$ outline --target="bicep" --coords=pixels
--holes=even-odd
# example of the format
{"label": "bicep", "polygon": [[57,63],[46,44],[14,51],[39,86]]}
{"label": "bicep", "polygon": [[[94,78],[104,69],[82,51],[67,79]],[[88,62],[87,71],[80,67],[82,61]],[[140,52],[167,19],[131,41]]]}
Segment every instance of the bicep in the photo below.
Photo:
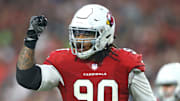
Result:
{"label": "bicep", "polygon": [[146,77],[144,73],[145,72],[137,71],[137,69],[133,69],[136,71],[131,71],[129,75],[129,89],[133,97],[133,100],[136,101],[155,101],[155,97],[154,96],[150,85],[149,82]]}
{"label": "bicep", "polygon": [[16,76],[17,82],[22,86],[29,89],[35,90],[39,90],[39,91],[43,90],[47,90],[53,88],[53,87],[57,87],[60,81],[61,82],[63,86],[64,84],[62,77],[53,65],[39,65],[37,64],[35,65],[30,68],[25,70],[20,70],[17,66],[17,71]]}
{"label": "bicep", "polygon": [[41,71],[39,67],[35,65],[34,64],[31,68],[24,70],[20,70],[18,66],[17,65],[16,74],[16,79],[19,84],[24,87],[29,89],[36,90],[39,88],[42,80],[41,73]]}

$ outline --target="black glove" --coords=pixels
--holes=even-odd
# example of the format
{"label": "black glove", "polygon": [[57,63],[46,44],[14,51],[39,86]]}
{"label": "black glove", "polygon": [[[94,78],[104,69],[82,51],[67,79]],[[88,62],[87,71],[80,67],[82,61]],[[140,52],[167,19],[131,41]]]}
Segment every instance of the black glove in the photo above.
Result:
{"label": "black glove", "polygon": [[40,35],[44,30],[47,25],[47,18],[43,16],[32,16],[30,20],[30,24],[28,29],[26,38],[24,40],[25,46],[27,46],[29,48],[34,49],[37,41],[38,40]]}

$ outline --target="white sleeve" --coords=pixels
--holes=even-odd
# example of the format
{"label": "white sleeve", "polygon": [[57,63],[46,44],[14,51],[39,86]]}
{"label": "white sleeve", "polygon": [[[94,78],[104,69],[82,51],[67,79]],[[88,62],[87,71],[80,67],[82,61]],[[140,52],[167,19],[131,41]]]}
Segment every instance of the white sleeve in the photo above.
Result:
{"label": "white sleeve", "polygon": [[39,91],[48,90],[54,88],[52,87],[57,87],[59,83],[63,83],[61,84],[64,85],[64,82],[62,77],[55,67],[52,65],[37,65],[40,67],[41,71],[42,79],[40,87],[38,90]]}
{"label": "white sleeve", "polygon": [[135,69],[131,71],[129,75],[128,81],[129,87],[130,92],[133,98],[133,101],[156,101],[156,99],[153,93],[150,85],[143,71],[142,73],[139,69]]}

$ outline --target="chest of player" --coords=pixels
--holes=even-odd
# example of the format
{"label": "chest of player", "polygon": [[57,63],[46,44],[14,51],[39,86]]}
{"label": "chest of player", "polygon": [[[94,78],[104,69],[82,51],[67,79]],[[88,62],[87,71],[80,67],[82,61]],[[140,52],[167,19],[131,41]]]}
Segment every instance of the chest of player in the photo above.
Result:
{"label": "chest of player", "polygon": [[[88,99],[92,97],[87,97],[89,95],[89,96],[92,95],[94,100],[92,101],[104,101],[104,99],[110,99],[105,101],[121,101],[117,99],[124,99],[128,98],[128,73],[126,67],[120,62],[116,61],[111,58],[105,58],[102,63],[101,65],[91,62],[76,61],[66,62],[64,60],[64,62],[60,64],[58,69],[62,76],[64,81],[65,86],[60,88],[62,90],[70,92],[69,91],[74,92],[72,93],[68,95],[64,95],[66,99],[67,98],[68,99],[69,95],[73,94],[72,95],[74,100],[75,99],[78,101],[77,99],[86,99],[86,97],[89,98]],[[92,92],[94,93],[90,94],[88,93]],[[96,100],[99,99],[96,97],[99,97],[100,100]],[[83,96],[87,96],[85,97],[81,98]]]}
{"label": "chest of player", "polygon": [[101,64],[99,65],[93,62],[81,61],[76,60],[78,61],[73,60],[60,62],[58,66],[58,68],[61,73],[64,77],[64,78],[68,77],[76,79],[77,78],[78,78],[97,79],[97,80],[101,78],[112,79],[118,80],[123,78],[126,79],[128,74],[127,71],[128,71],[126,66],[124,66],[121,62],[111,59],[113,58],[107,57],[109,58],[105,58]]}

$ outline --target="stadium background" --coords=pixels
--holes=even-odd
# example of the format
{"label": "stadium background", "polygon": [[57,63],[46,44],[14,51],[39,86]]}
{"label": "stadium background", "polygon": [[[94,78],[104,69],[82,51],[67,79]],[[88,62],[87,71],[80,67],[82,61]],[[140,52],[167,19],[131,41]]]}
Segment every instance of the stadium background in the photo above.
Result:
{"label": "stadium background", "polygon": [[171,62],[180,62],[180,0],[0,0],[0,101],[50,101],[48,100],[56,101],[60,100],[58,99],[56,90],[46,91],[40,92],[28,91],[18,86],[15,80],[15,73],[17,57],[20,50],[23,44],[23,40],[27,29],[30,17],[34,15],[39,15],[44,14],[48,19],[48,26],[46,30],[41,37],[38,43],[36,50],[36,59],[37,63],[42,63],[52,50],[59,48],[65,47],[69,47],[68,42],[68,25],[70,22],[75,11],[83,5],[85,4],[94,3],[102,4],[111,10],[116,20],[116,33],[117,37],[115,42],[118,47],[122,48],[130,48],[134,49],[138,53],[142,53],[144,62],[146,65],[146,74],[150,82],[153,89],[154,89],[154,83],[156,75],[160,67],[164,64]]}

